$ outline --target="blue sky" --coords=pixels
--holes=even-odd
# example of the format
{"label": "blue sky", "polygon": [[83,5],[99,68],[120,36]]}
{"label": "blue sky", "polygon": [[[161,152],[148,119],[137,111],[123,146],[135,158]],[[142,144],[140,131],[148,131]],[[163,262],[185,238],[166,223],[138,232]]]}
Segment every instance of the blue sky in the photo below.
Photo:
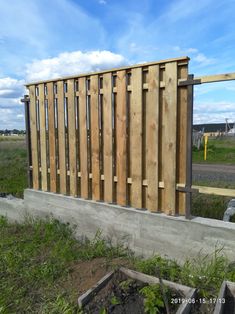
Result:
{"label": "blue sky", "polygon": [[[190,57],[190,72],[199,75],[235,72],[235,25],[234,20],[235,0],[217,1],[208,0],[188,1],[184,0],[160,1],[148,0],[136,1],[96,0],[14,0],[8,1],[0,0],[0,129],[9,128],[17,128],[24,129],[24,112],[23,107],[19,100],[24,93],[23,84],[31,80],[41,79],[82,72],[99,70],[99,69],[182,56],[186,55]],[[210,84],[195,87],[195,99],[194,122],[224,122],[224,118],[229,118],[231,123],[235,121],[235,81],[230,82]]]}

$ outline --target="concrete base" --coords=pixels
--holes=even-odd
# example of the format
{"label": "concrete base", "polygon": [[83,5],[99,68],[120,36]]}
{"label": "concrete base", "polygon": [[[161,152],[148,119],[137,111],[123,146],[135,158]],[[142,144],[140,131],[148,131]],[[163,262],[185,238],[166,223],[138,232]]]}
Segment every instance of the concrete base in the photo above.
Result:
{"label": "concrete base", "polygon": [[148,257],[154,254],[159,254],[178,261],[182,263],[188,258],[195,257],[201,251],[202,254],[214,253],[215,249],[223,247],[223,252],[231,261],[235,261],[235,223],[225,222],[212,219],[206,219],[197,217],[191,220],[187,220],[183,217],[174,217],[163,214],[157,214],[125,207],[87,200],[27,189],[24,194],[25,206],[25,210],[14,208],[6,211],[7,216],[14,217],[24,216],[26,212],[34,216],[44,217],[51,214],[58,219],[76,226],[77,235],[84,235],[89,238],[93,238],[98,230],[101,230],[104,237],[108,237],[115,243],[120,242],[125,244],[138,255],[142,255]]}

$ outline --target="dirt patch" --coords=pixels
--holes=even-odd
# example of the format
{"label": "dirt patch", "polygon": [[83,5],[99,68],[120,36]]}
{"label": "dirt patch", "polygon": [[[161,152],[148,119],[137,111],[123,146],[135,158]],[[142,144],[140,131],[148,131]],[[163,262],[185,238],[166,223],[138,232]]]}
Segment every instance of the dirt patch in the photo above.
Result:
{"label": "dirt patch", "polygon": [[128,259],[122,258],[116,258],[112,260],[105,258],[94,258],[96,259],[85,261],[81,261],[73,262],[69,270],[69,274],[66,281],[63,282],[63,287],[67,290],[73,291],[77,291],[77,299],[81,294],[85,292],[89,289],[94,285],[105,275],[110,271],[117,268],[122,266],[129,267],[130,263]]}

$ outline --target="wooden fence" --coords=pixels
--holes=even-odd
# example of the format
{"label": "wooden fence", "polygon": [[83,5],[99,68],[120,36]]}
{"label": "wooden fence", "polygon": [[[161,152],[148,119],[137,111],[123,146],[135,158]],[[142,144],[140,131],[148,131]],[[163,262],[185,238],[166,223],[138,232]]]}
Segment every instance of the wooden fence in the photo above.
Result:
{"label": "wooden fence", "polygon": [[[29,166],[32,177],[32,188],[45,191],[111,203],[170,214],[185,214],[186,208],[186,194],[184,189],[187,180],[187,141],[191,135],[188,131],[190,127],[190,111],[188,99],[188,86],[180,86],[179,81],[188,79],[188,57],[157,62],[138,65],[94,73],[28,84],[29,94],[29,105],[26,111],[29,139]],[[188,182],[189,189],[192,182]]]}

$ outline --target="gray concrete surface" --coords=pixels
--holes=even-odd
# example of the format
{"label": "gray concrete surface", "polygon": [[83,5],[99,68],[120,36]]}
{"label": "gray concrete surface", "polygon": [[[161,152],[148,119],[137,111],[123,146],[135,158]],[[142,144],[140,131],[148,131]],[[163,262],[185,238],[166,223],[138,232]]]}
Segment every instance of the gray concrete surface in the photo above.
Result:
{"label": "gray concrete surface", "polygon": [[12,196],[9,196],[2,198],[1,196],[0,201],[0,215],[5,216],[7,216],[10,221],[17,221],[19,222],[24,221],[25,218],[27,214],[26,209],[25,211],[24,200],[22,199],[16,198]]}
{"label": "gray concrete surface", "polygon": [[11,206],[3,210],[4,205],[0,204],[0,214],[6,213],[9,218],[21,219],[27,213],[33,216],[44,217],[51,215],[64,222],[68,222],[76,227],[77,236],[85,235],[89,238],[93,238],[98,230],[101,230],[104,237],[107,237],[115,243],[119,242],[125,244],[137,254],[147,257],[151,256],[155,253],[176,260],[182,264],[186,258],[195,257],[201,250],[201,254],[213,253],[215,249],[223,247],[223,252],[231,261],[235,261],[235,224],[211,219],[200,218],[198,217],[191,220],[187,220],[182,217],[173,217],[162,214],[156,214],[145,211],[81,199],[44,192],[27,189],[24,195],[24,206]]}

